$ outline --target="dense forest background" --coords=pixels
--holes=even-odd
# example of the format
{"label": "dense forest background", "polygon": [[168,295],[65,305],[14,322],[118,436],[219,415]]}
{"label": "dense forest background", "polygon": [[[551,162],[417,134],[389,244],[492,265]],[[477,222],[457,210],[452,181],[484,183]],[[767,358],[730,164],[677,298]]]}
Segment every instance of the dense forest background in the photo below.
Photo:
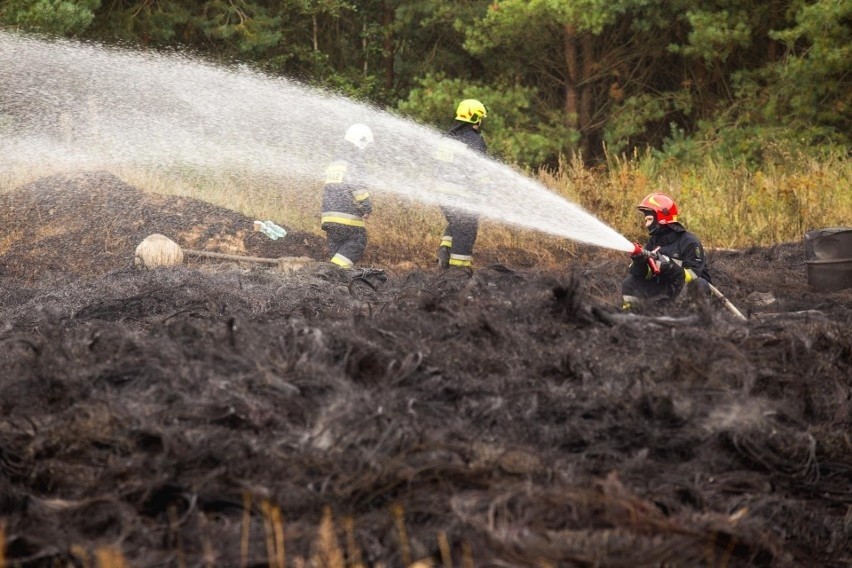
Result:
{"label": "dense forest background", "polygon": [[590,165],[615,157],[649,153],[661,160],[695,161],[709,157],[739,165],[757,164],[792,153],[847,155],[852,127],[852,2],[845,0],[391,0],[0,0],[0,27],[103,43],[188,52],[226,64],[249,64],[269,74],[283,75],[356,98],[445,129],[459,100],[470,97],[482,100],[491,111],[485,126],[493,155],[507,161],[532,168],[555,165],[562,156],[579,156]]}

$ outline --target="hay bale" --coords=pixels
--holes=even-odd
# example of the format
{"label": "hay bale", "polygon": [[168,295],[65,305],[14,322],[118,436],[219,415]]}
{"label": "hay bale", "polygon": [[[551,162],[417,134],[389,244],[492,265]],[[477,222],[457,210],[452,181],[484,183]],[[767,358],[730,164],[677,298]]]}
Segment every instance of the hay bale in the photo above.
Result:
{"label": "hay bale", "polygon": [[152,269],[158,267],[180,265],[183,261],[183,252],[178,244],[161,234],[152,234],[145,238],[137,247],[135,252],[134,265],[140,269]]}

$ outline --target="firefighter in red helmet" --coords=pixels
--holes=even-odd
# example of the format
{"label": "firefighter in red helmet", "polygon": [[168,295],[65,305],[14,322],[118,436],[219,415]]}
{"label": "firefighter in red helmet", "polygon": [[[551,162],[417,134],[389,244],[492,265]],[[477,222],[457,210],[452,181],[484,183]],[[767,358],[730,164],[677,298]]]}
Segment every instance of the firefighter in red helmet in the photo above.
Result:
{"label": "firefighter in red helmet", "polygon": [[643,217],[650,237],[644,249],[655,254],[656,267],[651,263],[646,255],[639,253],[632,254],[629,275],[622,283],[622,296],[624,309],[628,309],[641,301],[669,300],[678,296],[687,284],[693,282],[700,286],[711,281],[706,256],[702,245],[697,236],[686,230],[678,220],[678,206],[671,197],[663,193],[651,193],[645,197],[637,207]]}

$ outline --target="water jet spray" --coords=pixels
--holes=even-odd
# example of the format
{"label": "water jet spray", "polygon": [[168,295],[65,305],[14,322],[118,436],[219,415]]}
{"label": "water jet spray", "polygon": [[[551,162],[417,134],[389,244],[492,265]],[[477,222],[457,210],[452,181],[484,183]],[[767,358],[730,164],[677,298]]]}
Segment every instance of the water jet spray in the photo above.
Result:
{"label": "water jet spray", "polygon": [[234,175],[267,187],[263,194],[249,196],[252,200],[275,201],[275,186],[296,182],[308,192],[321,186],[325,168],[346,128],[355,121],[368,124],[375,134],[368,183],[374,192],[390,192],[423,204],[451,206],[500,222],[627,253],[633,248],[629,241],[595,216],[514,169],[469,150],[458,164],[460,177],[474,172],[491,182],[461,196],[435,191],[434,159],[444,138],[439,131],[344,97],[244,68],[225,68],[180,55],[133,51],[63,40],[50,42],[0,31],[0,65],[5,79],[0,87],[0,166],[5,171],[26,171],[46,165],[67,170],[129,167],[176,176],[202,172],[208,176]]}

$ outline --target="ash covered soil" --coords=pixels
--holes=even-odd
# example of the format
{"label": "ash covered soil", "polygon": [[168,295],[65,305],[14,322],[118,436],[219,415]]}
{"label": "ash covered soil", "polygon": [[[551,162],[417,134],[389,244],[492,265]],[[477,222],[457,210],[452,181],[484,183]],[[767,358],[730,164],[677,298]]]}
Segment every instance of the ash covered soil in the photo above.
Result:
{"label": "ash covered soil", "polygon": [[[289,275],[267,267],[190,259],[183,266],[147,271],[133,269],[134,248],[148,235],[161,232],[183,247],[264,257],[303,256],[325,259],[323,240],[293,231],[278,242],[252,231],[252,219],[196,200],[150,195],[104,172],[45,177],[2,197],[0,205],[0,537],[10,566],[86,566],[118,550],[130,566],[400,566],[597,566],[766,566],[849,567],[852,557],[852,290],[819,293],[808,286],[801,242],[740,251],[714,251],[709,254],[715,284],[750,318],[740,322],[716,302],[695,298],[626,318],[616,308],[617,290],[626,268],[625,254],[579,248],[558,268],[493,264],[494,258],[512,258],[513,251],[477,250],[477,271],[431,270],[341,271],[319,261]],[[367,261],[379,265],[385,252],[372,246]]]}

